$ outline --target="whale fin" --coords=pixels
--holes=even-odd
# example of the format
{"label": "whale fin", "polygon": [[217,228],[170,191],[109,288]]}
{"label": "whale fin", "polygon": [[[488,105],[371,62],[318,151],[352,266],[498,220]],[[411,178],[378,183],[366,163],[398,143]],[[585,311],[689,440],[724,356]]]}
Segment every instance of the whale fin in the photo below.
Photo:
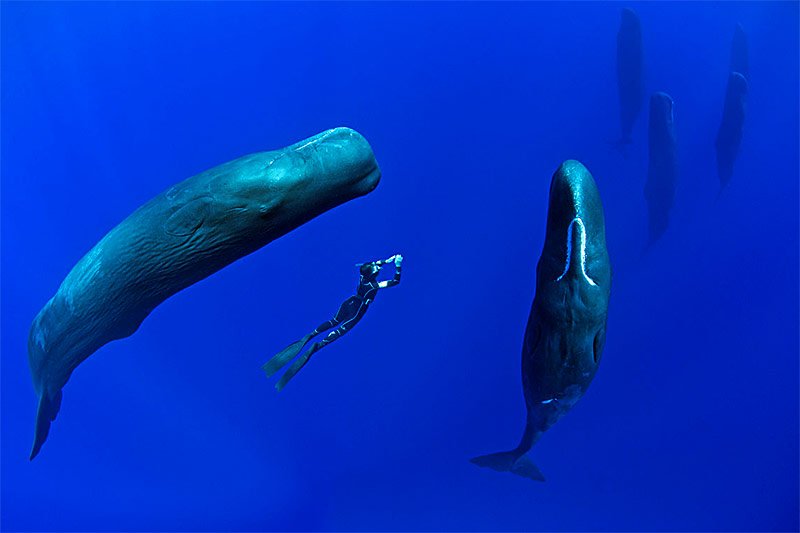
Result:
{"label": "whale fin", "polygon": [[511,451],[478,456],[469,461],[479,466],[493,469],[497,471],[508,472],[530,479],[538,481],[545,481],[544,476],[538,468],[525,454],[521,455],[515,450]]}
{"label": "whale fin", "polygon": [[36,422],[34,442],[29,459],[32,460],[38,454],[48,435],[51,423],[56,417],[60,409],[62,397],[62,392],[60,389],[52,399],[48,394],[47,391],[43,391],[40,398],[38,406]]}

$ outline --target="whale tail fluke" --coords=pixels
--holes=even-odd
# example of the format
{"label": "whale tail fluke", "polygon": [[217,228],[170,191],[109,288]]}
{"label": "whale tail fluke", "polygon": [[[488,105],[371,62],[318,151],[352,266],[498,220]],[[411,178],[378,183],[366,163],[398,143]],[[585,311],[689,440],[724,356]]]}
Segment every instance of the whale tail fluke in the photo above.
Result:
{"label": "whale tail fluke", "polygon": [[479,466],[493,469],[497,471],[508,472],[530,479],[538,481],[546,481],[542,473],[529,457],[525,454],[520,455],[517,450],[491,454],[475,457],[469,461]]}
{"label": "whale tail fluke", "polygon": [[41,395],[38,406],[36,421],[35,433],[33,446],[29,458],[31,461],[38,454],[48,435],[51,423],[56,417],[60,409],[62,397],[62,390],[58,391],[55,396],[51,398],[45,389]]}
{"label": "whale tail fluke", "polygon": [[624,159],[628,159],[630,155],[630,151],[633,144],[633,142],[631,138],[622,137],[622,138],[615,140],[610,140],[606,141],[609,145],[621,155]]}
{"label": "whale tail fluke", "polygon": [[276,372],[282,368],[292,359],[300,353],[300,352],[313,336],[313,334],[309,334],[297,341],[289,345],[276,355],[274,356],[265,364],[262,367],[267,377],[272,377]]}

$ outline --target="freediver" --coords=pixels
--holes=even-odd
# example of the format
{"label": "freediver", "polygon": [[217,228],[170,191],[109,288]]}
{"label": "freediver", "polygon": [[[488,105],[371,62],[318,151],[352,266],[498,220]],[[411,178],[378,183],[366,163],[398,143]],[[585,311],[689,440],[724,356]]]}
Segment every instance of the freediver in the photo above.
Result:
{"label": "freediver", "polygon": [[[293,363],[277,383],[275,388],[279,391],[292,379],[317,351],[339,338],[352,328],[365,314],[370,303],[374,300],[378,290],[399,285],[401,275],[402,255],[396,254],[387,259],[364,263],[359,266],[360,277],[356,293],[343,302],[333,318],[321,324],[310,333],[288,346],[268,361],[262,368],[268,377],[272,376],[298,354],[313,337],[335,327],[323,340],[315,342],[310,348]],[[394,278],[378,282],[377,277],[383,266],[394,262],[395,268]]]}

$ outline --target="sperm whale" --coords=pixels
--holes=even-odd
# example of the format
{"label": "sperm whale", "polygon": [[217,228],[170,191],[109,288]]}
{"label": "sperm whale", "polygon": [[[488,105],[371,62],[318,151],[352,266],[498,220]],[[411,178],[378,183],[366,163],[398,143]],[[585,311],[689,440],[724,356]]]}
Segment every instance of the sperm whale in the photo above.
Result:
{"label": "sperm whale", "polygon": [[513,473],[533,480],[544,481],[542,473],[526,454],[545,432],[576,404],[586,391],[597,370],[605,343],[607,310],[610,295],[611,271],[605,238],[604,214],[598,190],[590,172],[578,161],[571,160],[563,163],[552,177],[544,247],[537,268],[536,290],[524,337],[522,353],[522,381],[527,410],[527,422],[519,445],[514,450],[476,457],[471,460],[475,465]]}
{"label": "sperm whale", "polygon": [[649,151],[647,180],[643,191],[648,207],[648,220],[649,238],[648,245],[653,243],[663,235],[668,227],[670,210],[673,206],[678,177],[678,168],[677,145],[674,117],[674,100],[663,91],[652,94],[650,101],[649,126],[649,137],[648,141]]}
{"label": "sperm whale", "polygon": [[31,460],[37,455],[61,406],[62,389],[77,366],[106,343],[132,335],[152,310],[169,297],[260,248],[328,210],[374,190],[382,176],[370,145],[358,132],[348,128],[334,128],[282,149],[251,154],[218,166],[177,183],[136,210],[100,240],[71,270],[57,291],[35,318],[28,339],[28,356],[35,390],[39,398]]}
{"label": "sperm whale", "polygon": [[617,36],[617,74],[621,135],[620,145],[632,143],[632,130],[642,108],[645,93],[644,86],[644,65],[641,24],[638,16],[632,9],[624,8],[621,13],[621,21]]}
{"label": "sperm whale", "polygon": [[738,72],[731,72],[729,75],[721,121],[715,143],[718,173],[722,189],[732,180],[734,164],[740,150],[742,141],[746,114],[748,86],[748,82],[744,75]]}

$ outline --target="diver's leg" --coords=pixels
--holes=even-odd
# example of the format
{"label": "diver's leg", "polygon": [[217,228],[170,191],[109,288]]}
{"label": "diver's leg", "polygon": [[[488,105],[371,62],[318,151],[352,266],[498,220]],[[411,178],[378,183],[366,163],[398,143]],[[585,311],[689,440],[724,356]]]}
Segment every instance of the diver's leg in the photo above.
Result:
{"label": "diver's leg", "polygon": [[276,385],[276,388],[279,392],[303,367],[310,360],[311,356],[325,346],[335,341],[351,329],[360,319],[364,314],[363,309],[358,309],[356,314],[344,322],[338,327],[332,331],[321,341],[316,342],[291,365]]}
{"label": "diver's leg", "polygon": [[339,325],[344,320],[348,320],[359,309],[359,298],[352,296],[340,305],[340,306],[333,318],[319,325],[312,334],[312,336],[321,333]]}
{"label": "diver's leg", "polygon": [[338,321],[334,318],[325,322],[324,322],[317,327],[312,334],[312,336],[321,333],[330,329],[338,324]]}
{"label": "diver's leg", "polygon": [[266,363],[262,367],[268,378],[273,375],[299,353],[313,337],[338,325],[344,319],[346,320],[354,311],[358,309],[355,297],[351,297],[342,304],[333,318],[321,324],[310,333],[285,348]]}

